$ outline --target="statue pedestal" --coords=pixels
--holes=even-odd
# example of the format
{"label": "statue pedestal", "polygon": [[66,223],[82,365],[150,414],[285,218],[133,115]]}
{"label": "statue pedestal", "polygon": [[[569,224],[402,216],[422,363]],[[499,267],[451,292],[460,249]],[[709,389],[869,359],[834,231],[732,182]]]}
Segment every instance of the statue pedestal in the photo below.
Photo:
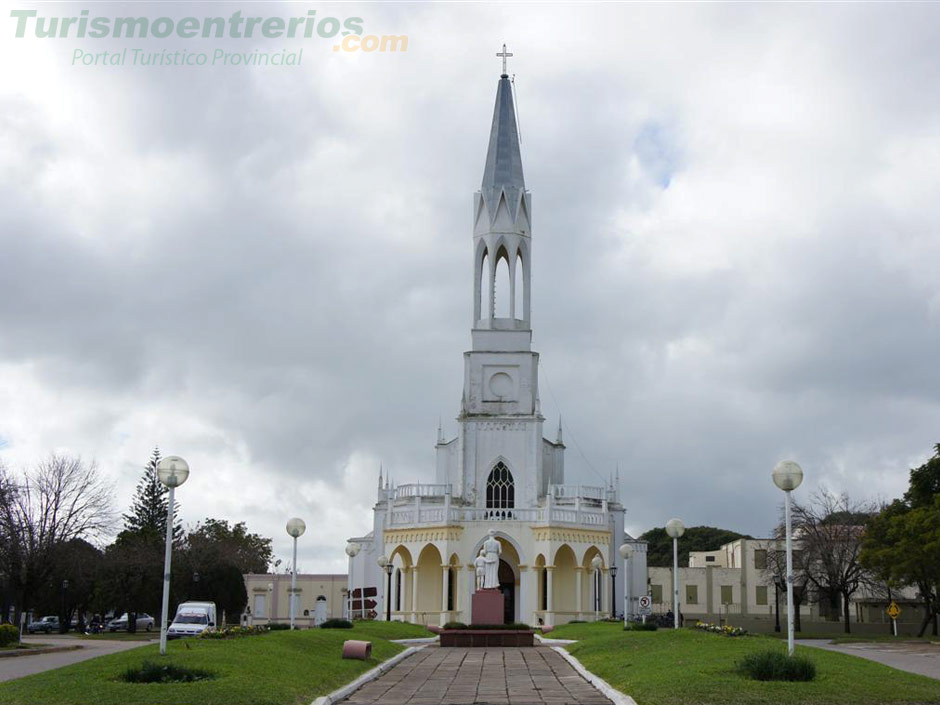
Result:
{"label": "statue pedestal", "polygon": [[505,615],[504,604],[505,599],[501,590],[497,588],[477,589],[472,598],[471,620],[473,624],[503,624]]}

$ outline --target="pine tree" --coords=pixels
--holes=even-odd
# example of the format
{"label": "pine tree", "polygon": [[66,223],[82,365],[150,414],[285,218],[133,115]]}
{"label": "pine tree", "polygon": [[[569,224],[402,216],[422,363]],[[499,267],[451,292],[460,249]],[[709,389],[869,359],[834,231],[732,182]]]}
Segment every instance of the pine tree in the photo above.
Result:
{"label": "pine tree", "polygon": [[[157,466],[161,459],[159,448],[155,447],[148,463],[144,468],[144,473],[137,485],[130,513],[123,515],[125,531],[133,533],[153,533],[159,536],[165,535],[168,504],[168,488],[159,481],[157,473]],[[181,526],[178,522],[174,528],[174,537],[178,539],[182,531]]]}

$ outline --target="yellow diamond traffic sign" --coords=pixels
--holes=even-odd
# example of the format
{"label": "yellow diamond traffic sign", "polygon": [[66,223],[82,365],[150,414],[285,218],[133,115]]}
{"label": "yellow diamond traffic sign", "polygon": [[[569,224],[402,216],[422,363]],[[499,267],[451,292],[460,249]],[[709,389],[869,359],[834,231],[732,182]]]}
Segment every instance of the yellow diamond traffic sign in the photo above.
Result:
{"label": "yellow diamond traffic sign", "polygon": [[892,601],[888,607],[887,606],[886,612],[890,618],[895,619],[901,614],[901,610],[896,602]]}

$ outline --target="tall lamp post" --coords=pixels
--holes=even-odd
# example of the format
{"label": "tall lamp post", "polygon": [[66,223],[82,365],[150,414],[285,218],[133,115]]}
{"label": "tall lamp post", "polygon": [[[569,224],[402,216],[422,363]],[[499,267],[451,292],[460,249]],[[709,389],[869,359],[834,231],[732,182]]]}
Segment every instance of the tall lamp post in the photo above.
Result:
{"label": "tall lamp post", "polygon": [[598,617],[601,588],[600,575],[599,571],[602,563],[600,556],[596,556],[592,559],[591,563],[594,573],[594,602],[595,622],[598,621]]}
{"label": "tall lamp post", "polygon": [[794,652],[793,578],[792,559],[791,514],[791,491],[796,489],[801,483],[803,479],[803,472],[800,466],[792,461],[781,461],[774,468],[772,474],[774,484],[785,492],[786,568],[788,643],[788,654],[792,656]]}
{"label": "tall lamp post", "polygon": [[351,559],[349,563],[349,619],[352,620],[353,616],[354,601],[353,560],[360,550],[361,546],[357,543],[348,543],[345,550],[347,555]]}
{"label": "tall lamp post", "polygon": [[617,569],[615,562],[612,562],[610,568],[609,568],[611,580],[611,619],[616,619],[615,610],[615,593],[616,585],[615,580]]}
{"label": "tall lamp post", "polygon": [[377,559],[377,563],[382,570],[386,572],[387,576],[387,584],[385,593],[386,613],[386,621],[391,622],[391,576],[394,568],[393,564],[386,556],[382,555]]}
{"label": "tall lamp post", "polygon": [[629,577],[628,562],[633,553],[633,549],[631,545],[625,543],[620,546],[618,551],[624,562],[624,625],[626,628],[629,616],[632,616],[632,608],[631,597],[629,587]]}
{"label": "tall lamp post", "polygon": [[293,553],[292,564],[291,587],[289,602],[290,628],[292,631],[295,627],[295,617],[297,562],[297,539],[305,532],[306,526],[304,521],[299,518],[295,517],[288,520],[286,527],[286,531],[293,539]]}
{"label": "tall lamp post", "polygon": [[674,628],[679,629],[679,590],[678,567],[678,553],[677,544],[678,538],[684,534],[685,530],[683,522],[677,518],[673,518],[668,521],[665,528],[667,533],[673,540],[674,563],[673,566],[673,598]]}
{"label": "tall lamp post", "polygon": [[168,612],[171,569],[171,556],[174,520],[175,516],[175,488],[180,486],[187,480],[190,473],[189,466],[183,458],[176,456],[167,456],[158,462],[157,473],[159,481],[169,489],[166,529],[164,577],[161,616],[160,655],[166,655],[166,649]]}

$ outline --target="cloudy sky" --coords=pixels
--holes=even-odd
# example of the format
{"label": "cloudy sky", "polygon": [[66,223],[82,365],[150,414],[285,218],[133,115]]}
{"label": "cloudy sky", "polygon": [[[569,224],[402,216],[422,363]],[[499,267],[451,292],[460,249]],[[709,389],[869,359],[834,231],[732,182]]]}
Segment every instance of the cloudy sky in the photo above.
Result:
{"label": "cloudy sky", "polygon": [[[433,480],[437,420],[454,436],[471,315],[471,194],[480,185],[503,41],[512,50],[526,179],[534,201],[533,346],[542,354],[541,399],[548,430],[564,417],[569,483],[602,484],[619,463],[629,531],[639,533],[671,518],[763,535],[774,525],[781,497],[769,477],[778,459],[796,459],[807,474],[802,496],[820,485],[863,499],[896,497],[940,437],[940,53],[936,41],[940,6],[933,4],[575,4],[16,3],[43,16],[205,16],[360,17],[366,34],[407,34],[406,53],[335,53],[336,39],[100,39],[15,37],[16,21],[4,11],[0,26],[0,365],[0,460],[18,470],[57,450],[92,458],[115,484],[117,509],[124,512],[153,445],[189,460],[193,476],[178,494],[187,525],[209,516],[239,521],[274,539],[277,556],[290,557],[284,521],[295,514],[308,520],[298,563],[302,571],[345,571],[344,538],[367,531],[380,462],[398,483]],[[75,51],[149,50],[303,52],[300,66],[83,66]]]}

